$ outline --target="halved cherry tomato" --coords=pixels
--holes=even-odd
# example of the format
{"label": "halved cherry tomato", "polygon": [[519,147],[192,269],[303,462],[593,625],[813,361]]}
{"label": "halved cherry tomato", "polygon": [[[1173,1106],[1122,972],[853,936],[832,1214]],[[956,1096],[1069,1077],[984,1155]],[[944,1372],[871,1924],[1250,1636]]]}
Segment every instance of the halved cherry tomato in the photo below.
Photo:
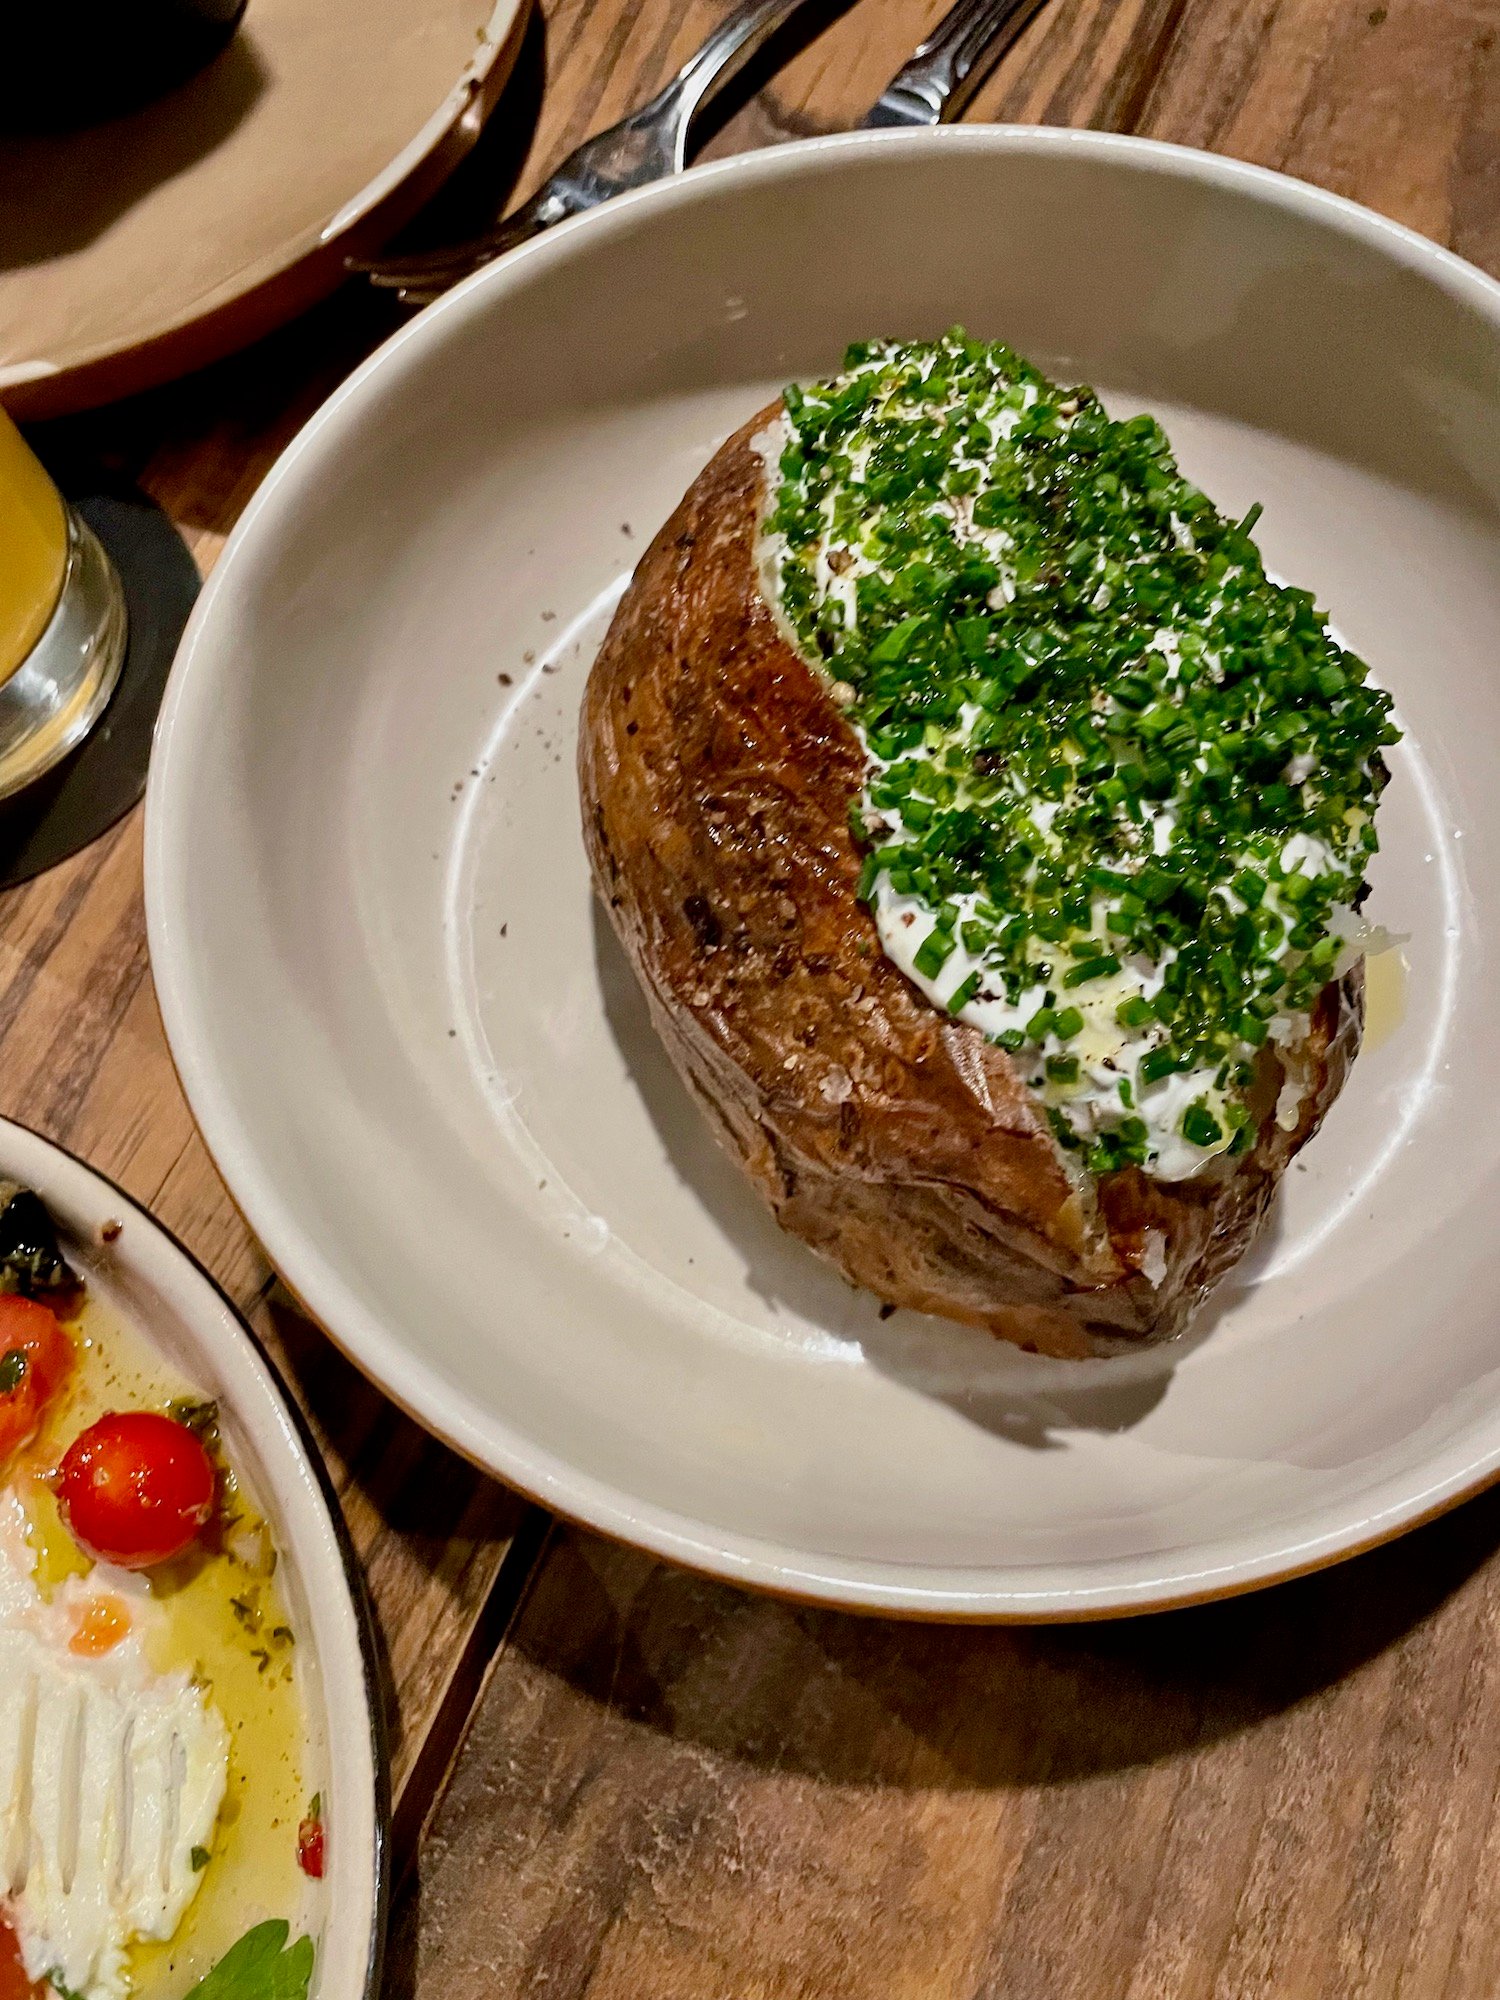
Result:
{"label": "halved cherry tomato", "polygon": [[48,1404],[66,1380],[75,1359],[72,1341],[49,1308],[42,1303],[13,1294],[0,1294],[0,1464],[36,1435]]}
{"label": "halved cherry tomato", "polygon": [[18,1940],[12,1927],[0,1918],[0,2000],[36,2000],[48,1990],[42,1982],[34,1983],[27,1978]]}
{"label": "halved cherry tomato", "polygon": [[324,1873],[325,1835],[321,1818],[314,1813],[307,1816],[299,1823],[297,1845],[297,1860],[302,1871],[311,1878],[321,1879]]}
{"label": "halved cherry tomato", "polygon": [[104,1415],[75,1439],[62,1460],[57,1488],[61,1513],[76,1541],[94,1557],[129,1569],[143,1569],[171,1560],[190,1547],[214,1512],[217,1479],[212,1461],[195,1431],[167,1416],[146,1410]]}

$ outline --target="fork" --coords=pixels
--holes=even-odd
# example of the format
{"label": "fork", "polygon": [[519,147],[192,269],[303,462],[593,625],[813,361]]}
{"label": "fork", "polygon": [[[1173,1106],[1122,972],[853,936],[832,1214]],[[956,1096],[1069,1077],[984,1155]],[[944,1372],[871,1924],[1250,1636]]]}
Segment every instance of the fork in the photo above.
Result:
{"label": "fork", "polygon": [[[692,125],[702,106],[809,0],[742,0],[661,92],[611,127],[584,142],[513,216],[469,241],[408,257],[349,262],[377,287],[394,291],[403,304],[425,306],[462,278],[560,220],[593,207],[622,192],[677,173],[684,168]],[[935,124],[958,116],[989,69],[1040,7],[1044,0],[958,0],[893,79],[862,122],[867,127]]]}
{"label": "fork", "polygon": [[867,129],[938,124],[959,117],[996,61],[1016,39],[1045,0],[959,0],[918,46],[909,62],[898,71],[861,123]]}
{"label": "fork", "polygon": [[466,242],[403,258],[349,262],[349,269],[365,274],[374,286],[395,291],[403,303],[425,306],[464,276],[562,219],[598,205],[616,195],[683,170],[691,128],[699,112],[809,0],[741,0],[658,94],[575,149],[528,201],[497,226]]}

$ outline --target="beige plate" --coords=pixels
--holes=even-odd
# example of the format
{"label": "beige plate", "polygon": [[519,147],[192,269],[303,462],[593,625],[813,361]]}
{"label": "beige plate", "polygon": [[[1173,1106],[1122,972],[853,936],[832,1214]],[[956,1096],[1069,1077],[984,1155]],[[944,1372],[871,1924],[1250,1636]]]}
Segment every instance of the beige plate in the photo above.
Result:
{"label": "beige plate", "polygon": [[511,68],[528,0],[252,0],[236,40],[190,83],[135,114],[71,135],[0,139],[0,397],[18,418],[51,417],[145,388],[229,352],[303,309],[338,283],[346,254],[378,245],[430,194],[473,143]]}
{"label": "beige plate", "polygon": [[[267,1248],[338,1341],[405,1406],[475,1459],[562,1509],[677,1558],[780,1590],[922,1616],[1097,1616],[1251,1587],[1396,1532],[1500,1469],[1500,1060],[1493,1037],[1500,842],[1493,748],[1500,737],[1500,287],[1418,237],[1314,189],[1225,160],[1101,134],[962,128],[809,142],[704,169],[566,225],[451,294],[378,353],[309,425],[256,496],[197,609],[164,706],[147,807],[147,885],[153,965],[176,1061],[215,1158]],[[653,1038],[631,976],[591,904],[572,777],[577,707],[590,656],[633,559],[718,442],[786,379],[829,370],[852,337],[934,333],[956,320],[1101,387],[1114,410],[1159,410],[1189,471],[1232,514],[1265,501],[1260,539],[1273,569],[1313,588],[1395,697],[1408,739],[1394,756],[1371,914],[1408,936],[1409,988],[1285,1189],[1272,1229],[1194,1340],[1123,1362],[1052,1364],[911,1314],[886,1320],[777,1228],[713,1145]]]}
{"label": "beige plate", "polygon": [[320,1793],[327,1830],[327,1870],[321,1886],[306,1882],[302,1910],[244,1910],[245,1923],[276,1914],[314,1935],[317,1955],[310,2000],[377,2000],[383,1951],[388,1869],[388,1809],[382,1692],[363,1584],[338,1504],[306,1425],[247,1328],[219,1289],[165,1229],[88,1165],[22,1126],[0,1118],[0,1172],[37,1191],[57,1226],[62,1247],[93,1293],[192,1385],[217,1401],[230,1462],[241,1471],[272,1527],[279,1555],[278,1580],[296,1629],[298,1670],[308,1714],[308,1789]]}

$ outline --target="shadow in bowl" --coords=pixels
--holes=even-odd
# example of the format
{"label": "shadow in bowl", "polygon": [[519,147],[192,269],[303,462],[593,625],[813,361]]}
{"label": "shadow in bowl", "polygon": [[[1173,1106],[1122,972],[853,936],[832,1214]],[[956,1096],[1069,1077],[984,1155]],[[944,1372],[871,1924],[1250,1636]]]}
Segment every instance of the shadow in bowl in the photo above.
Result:
{"label": "shadow in bowl", "polygon": [[[1240,1288],[1209,1304],[1190,1333],[1169,1344],[1102,1361],[1055,1361],[1023,1352],[967,1326],[908,1311],[891,1311],[870,1294],[855,1288],[780,1227],[714,1138],[655,1034],[644,995],[604,913],[596,902],[593,914],[596,969],[606,1020],[675,1177],[706,1210],[742,1262],[748,1289],[775,1313],[795,1318],[835,1340],[856,1342],[870,1365],[923,1395],[940,1400],[973,1424],[1029,1449],[1059,1449],[1063,1431],[1119,1433],[1142,1421],[1163,1399],[1180,1359],[1207,1337]],[[1268,1253],[1278,1225],[1274,1215],[1266,1236],[1253,1254],[1257,1262]]]}

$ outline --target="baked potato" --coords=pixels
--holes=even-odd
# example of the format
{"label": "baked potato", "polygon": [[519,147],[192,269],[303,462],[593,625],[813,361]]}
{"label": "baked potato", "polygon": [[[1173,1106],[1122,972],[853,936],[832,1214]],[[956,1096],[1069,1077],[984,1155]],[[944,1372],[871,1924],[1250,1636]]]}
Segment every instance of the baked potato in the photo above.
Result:
{"label": "baked potato", "polygon": [[[1111,423],[1088,392],[1057,390],[1007,350],[957,334],[920,348],[886,343],[853,350],[842,376],[757,414],[715,454],[642,558],[587,682],[578,741],[583,830],[597,891],[646,994],[656,1030],[704,1115],[784,1226],[879,1300],[972,1325],[1054,1356],[1105,1355],[1176,1333],[1224,1271],[1243,1255],[1291,1158],[1318,1128],[1357,1052],[1362,1025],[1361,892],[1382,744],[1394,740],[1385,697],[1327,633],[1308,599],[1265,581],[1245,524],[1228,525],[1180,478],[1157,428],[1089,455],[1086,442],[1130,428]],[[1156,707],[1242,712],[1258,751],[1235,766],[1235,731],[1219,729],[1234,769],[1190,814],[1182,787],[1208,779],[1181,738],[1173,765],[1181,819],[1162,851],[1166,811],[1127,789],[1104,874],[1071,932],[1049,907],[1041,943],[981,886],[953,919],[923,870],[952,859],[929,830],[946,817],[988,810],[992,884],[1021,824],[1037,855],[1018,876],[1012,864],[1011,904],[1024,904],[1053,854],[1034,799],[1017,821],[1015,718],[1025,700],[1046,716],[1050,685],[992,698],[989,685],[1042,615],[1063,619],[1082,705],[1043,727],[1038,769],[1067,802],[1082,716],[1127,725],[1105,742],[1098,769],[1150,777],[1136,721],[1154,712],[1097,670],[1100,586],[1083,597],[1083,637],[1048,565],[995,557],[996,530],[981,530],[970,485],[931,532],[967,560],[988,532],[987,558],[925,597],[910,587],[930,548],[901,544],[873,493],[876,464],[893,437],[909,445],[935,404],[944,430],[911,492],[898,496],[907,521],[945,491],[955,452],[949,413],[927,377],[945,366],[1020,405],[1020,424],[988,426],[992,459],[1019,459],[1028,437],[1053,424],[1015,476],[1053,521],[1058,478],[1043,462],[1060,437],[1081,494],[1109,464],[1140,486],[1139,533],[1150,539],[1161,510],[1151,482],[1166,467],[1175,482],[1164,529],[1210,617],[1242,575],[1245,603],[1283,600],[1308,724],[1333,730],[1340,716],[1359,742],[1320,766],[1365,774],[1349,793],[1350,865],[1333,885],[1348,894],[1319,925],[1305,915],[1330,890],[1325,870],[1281,865],[1318,794],[1294,728],[1269,750],[1254,676],[1210,664],[1185,690],[1167,669]],[[875,375],[879,387],[853,403],[862,439],[836,504],[811,494],[830,535],[800,540],[793,487],[809,478],[810,436],[840,422],[839,397]],[[1195,997],[1190,976],[1178,980],[1176,1029],[1160,992],[1161,965],[1255,933],[1238,973]],[[1111,902],[1154,880],[1179,849],[1209,856],[1122,944]],[[1083,1069],[1114,1094],[1081,1106],[1074,1005],[1098,987],[1106,1051]],[[967,736],[938,803],[917,797],[954,745],[930,720],[945,672]],[[1259,797],[1268,754],[1296,796],[1266,832]],[[922,912],[929,952],[904,961],[891,924]],[[1214,874],[1214,814],[1253,820]],[[1175,1090],[1172,1131],[1144,1120],[1145,1101]],[[1255,909],[1244,853],[1271,855]],[[1192,1010],[1228,992],[1214,1040]],[[893,846],[892,781],[909,815]],[[921,683],[916,734],[899,704]],[[903,564],[838,554],[904,549]],[[1077,874],[1091,867],[1089,847],[1062,856]],[[793,558],[818,589],[788,583]]]}

